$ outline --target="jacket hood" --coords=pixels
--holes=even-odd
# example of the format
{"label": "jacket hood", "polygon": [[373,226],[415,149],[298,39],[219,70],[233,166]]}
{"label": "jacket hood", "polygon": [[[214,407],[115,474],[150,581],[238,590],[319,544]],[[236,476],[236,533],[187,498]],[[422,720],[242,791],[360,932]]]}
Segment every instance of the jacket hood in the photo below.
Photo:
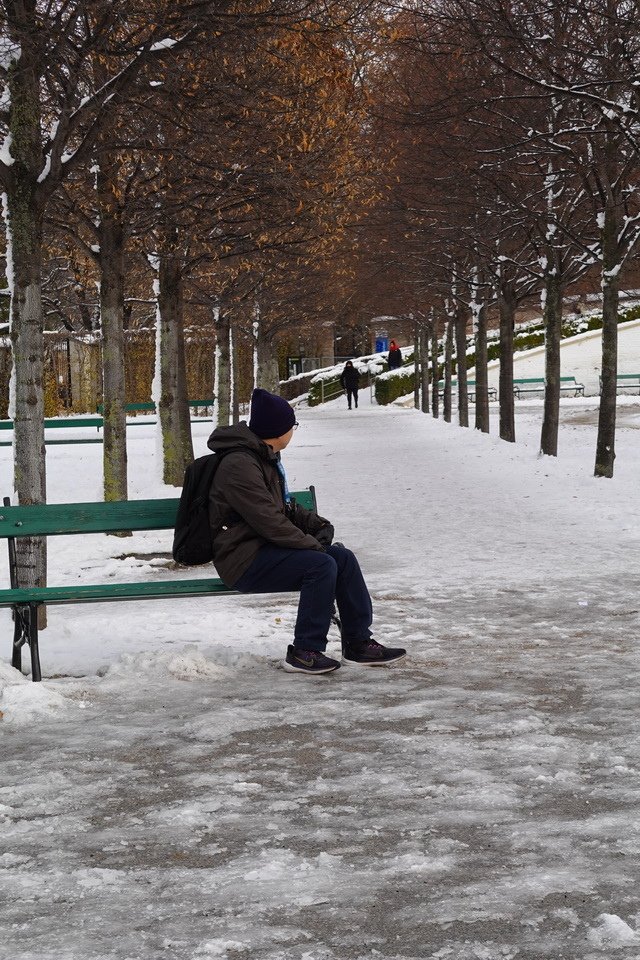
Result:
{"label": "jacket hood", "polygon": [[210,436],[207,443],[209,449],[215,452],[226,452],[233,449],[247,449],[265,459],[273,459],[275,455],[270,447],[266,444],[250,430],[246,422],[242,422],[236,425],[225,427],[217,427]]}

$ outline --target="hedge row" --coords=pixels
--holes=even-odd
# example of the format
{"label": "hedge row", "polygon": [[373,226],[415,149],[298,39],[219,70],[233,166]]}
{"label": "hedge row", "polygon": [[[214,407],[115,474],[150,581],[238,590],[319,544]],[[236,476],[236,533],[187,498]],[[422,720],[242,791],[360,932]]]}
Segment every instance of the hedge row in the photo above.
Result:
{"label": "hedge row", "polygon": [[412,362],[410,369],[404,370],[401,368],[391,376],[380,377],[375,379],[375,394],[376,402],[380,405],[386,405],[414,390],[414,366]]}

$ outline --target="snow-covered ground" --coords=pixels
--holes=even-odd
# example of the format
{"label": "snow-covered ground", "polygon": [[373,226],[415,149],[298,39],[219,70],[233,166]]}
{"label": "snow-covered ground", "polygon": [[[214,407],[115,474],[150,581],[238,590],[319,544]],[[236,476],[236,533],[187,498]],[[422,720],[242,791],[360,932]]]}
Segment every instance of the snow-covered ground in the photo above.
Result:
{"label": "snow-covered ground", "polygon": [[[640,958],[640,720],[638,613],[640,401],[621,397],[615,479],[594,480],[596,400],[563,400],[559,459],[537,457],[541,402],[517,403],[518,444],[510,445],[403,408],[370,406],[363,391],[360,409],[349,412],[343,399],[325,407],[297,410],[301,425],[285,457],[292,489],[315,483],[321,512],[333,519],[338,538],[357,550],[374,596],[377,638],[410,648],[409,661],[385,672],[342,669],[325,679],[290,676],[279,668],[296,610],[293,596],[245,597],[54,607],[40,641],[45,682],[32,685],[9,668],[11,625],[9,613],[0,611],[4,649],[0,672],[0,957],[4,960],[468,960]],[[171,535],[149,533],[125,539],[98,536],[50,540],[50,582],[165,576]],[[100,490],[100,446],[49,446],[49,500],[96,499]],[[155,440],[152,426],[130,431],[131,497],[174,495],[154,479]],[[10,491],[10,451],[0,450],[0,493]],[[196,425],[197,454],[205,452],[207,425]]]}

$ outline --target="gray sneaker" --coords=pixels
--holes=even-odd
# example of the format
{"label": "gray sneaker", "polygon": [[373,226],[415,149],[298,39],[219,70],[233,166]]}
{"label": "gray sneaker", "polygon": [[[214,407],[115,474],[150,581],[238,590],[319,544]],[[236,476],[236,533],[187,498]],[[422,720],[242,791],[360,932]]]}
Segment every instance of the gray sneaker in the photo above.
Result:
{"label": "gray sneaker", "polygon": [[286,672],[293,673],[318,674],[324,674],[332,672],[336,670],[340,667],[340,663],[324,655],[324,653],[317,651],[307,650],[289,645],[287,651],[286,657],[283,663],[283,667]]}

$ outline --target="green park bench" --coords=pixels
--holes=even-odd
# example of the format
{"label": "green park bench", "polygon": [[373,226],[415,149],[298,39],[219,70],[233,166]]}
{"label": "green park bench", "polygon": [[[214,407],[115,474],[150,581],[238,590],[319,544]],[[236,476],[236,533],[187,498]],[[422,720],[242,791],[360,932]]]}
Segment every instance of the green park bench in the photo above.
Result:
{"label": "green park bench", "polygon": [[[151,423],[155,423],[155,421],[144,420],[136,421],[137,414],[154,414],[156,411],[156,405],[154,401],[145,401],[125,404],[125,410],[126,414],[131,415],[132,419],[128,421],[128,425],[134,425],[137,423],[144,425]],[[212,407],[214,402],[213,398],[206,400],[192,400],[188,401],[189,407],[193,409]],[[99,404],[96,409],[98,414],[103,414],[104,410],[103,404]]]}
{"label": "green park bench", "polygon": [[[640,373],[633,374],[617,374],[616,379],[616,393],[621,389],[631,389],[636,390],[640,395]],[[600,395],[602,392],[602,378],[600,375]]]}
{"label": "green park bench", "polygon": [[[475,403],[476,393],[476,380],[468,380],[467,383],[469,391],[469,399],[471,403]],[[489,385],[487,388],[488,399],[492,401],[497,399],[497,388]]]}
{"label": "green park bench", "polygon": [[[546,382],[545,378],[523,378],[521,379],[514,379],[513,384],[514,395],[518,398],[527,393],[535,393],[544,392],[546,386]],[[577,382],[575,376],[568,376],[564,377],[560,377],[560,391],[572,391],[574,397],[581,395],[584,396],[584,385]]]}
{"label": "green park bench", "polygon": [[[476,380],[467,380],[469,402],[475,403],[475,394]],[[494,386],[489,386],[487,391],[489,400],[497,400],[497,390]],[[439,396],[443,398],[444,392],[444,382],[442,379],[439,383]],[[452,379],[452,390],[457,390],[457,379]]]}
{"label": "green park bench", "polygon": [[[98,405],[96,415],[85,415],[50,418],[45,418],[44,423],[45,431],[53,429],[69,429],[95,427],[98,432],[103,428],[103,405]],[[155,403],[150,401],[128,404],[124,407],[127,414],[133,414],[132,418],[127,421],[127,426],[138,425],[153,425],[156,421],[145,419],[137,420],[135,415],[139,413],[155,412]],[[100,443],[104,442],[102,436],[87,438],[66,438],[62,439],[47,437],[45,433],[45,445]],[[213,406],[213,399],[208,400],[193,400],[188,403],[191,408],[204,408]],[[0,420],[0,430],[13,430],[13,420]],[[12,441],[0,441],[0,446],[11,446]]]}
{"label": "green park bench", "polygon": [[517,398],[521,398],[523,394],[544,392],[545,388],[545,378],[520,378],[513,380],[513,390],[514,394]]}
{"label": "green park bench", "polygon": [[[16,538],[83,535],[94,533],[111,534],[127,531],[174,530],[179,499],[163,499],[12,506],[6,497],[0,512],[0,537],[8,542],[10,589],[0,589],[0,607],[13,609],[14,629],[12,666],[20,671],[22,665],[21,650],[26,643],[30,650],[32,680],[41,681],[38,634],[38,607],[43,604],[65,604],[173,598],[237,594],[219,579],[204,575],[194,579],[166,578],[159,576],[151,582],[109,582],[40,587],[20,587],[17,575]],[[302,507],[316,510],[315,488],[311,486],[308,490],[298,491],[291,494]]]}
{"label": "green park bench", "polygon": [[566,377],[560,377],[560,392],[567,390],[573,391],[573,396],[576,397],[581,395],[584,396],[584,385],[580,383],[577,383],[575,376],[568,376]]}
{"label": "green park bench", "polygon": [[[78,416],[51,418],[45,418],[44,423],[45,431],[53,429],[68,429],[93,427],[99,431],[103,425],[103,420],[101,416],[88,415],[86,416]],[[45,436],[45,445],[77,443],[103,443],[102,436],[91,438],[53,438]],[[14,425],[12,420],[1,420],[0,425],[0,430],[12,431]],[[12,440],[7,441],[0,441],[0,446],[12,446]]]}
{"label": "green park bench", "polygon": [[[85,416],[60,417],[56,418],[45,418],[44,425],[46,429],[84,427],[102,427],[103,421],[101,416],[89,415]],[[13,430],[14,425],[12,420],[0,420],[0,430]]]}

